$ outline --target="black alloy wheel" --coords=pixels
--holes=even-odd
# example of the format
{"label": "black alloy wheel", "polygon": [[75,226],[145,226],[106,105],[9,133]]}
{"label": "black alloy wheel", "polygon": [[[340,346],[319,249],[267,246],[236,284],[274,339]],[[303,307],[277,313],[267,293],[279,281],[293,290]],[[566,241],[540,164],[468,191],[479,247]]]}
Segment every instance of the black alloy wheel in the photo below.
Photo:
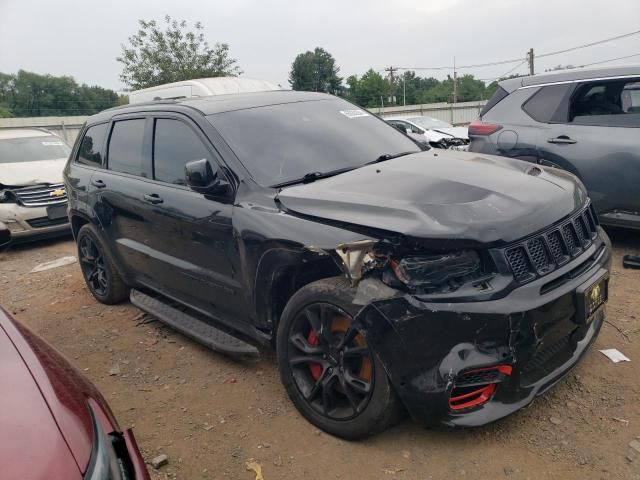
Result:
{"label": "black alloy wheel", "polygon": [[124,282],[114,265],[112,260],[107,251],[96,227],[90,224],[85,224],[79,230],[76,236],[79,262],[87,286],[95,298],[102,303],[113,304],[120,302],[128,298],[129,294],[129,288]]}
{"label": "black alloy wheel", "polygon": [[386,429],[401,419],[405,411],[391,384],[381,360],[371,346],[367,337],[354,320],[363,305],[354,303],[356,290],[344,276],[323,279],[308,284],[299,289],[289,300],[282,313],[278,327],[276,342],[279,369],[282,382],[290,398],[300,413],[311,423],[330,434],[350,440],[358,439]]}
{"label": "black alloy wheel", "polygon": [[288,358],[296,385],[310,406],[319,413],[333,420],[349,420],[365,409],[373,391],[373,364],[370,351],[363,336],[352,325],[352,317],[337,306],[327,303],[314,303],[307,306],[298,313],[289,334]]}
{"label": "black alloy wheel", "polygon": [[104,256],[100,249],[92,239],[87,234],[79,240],[78,245],[80,256],[80,263],[86,281],[92,292],[102,296],[106,295],[108,288],[108,274],[105,267],[105,261]]}

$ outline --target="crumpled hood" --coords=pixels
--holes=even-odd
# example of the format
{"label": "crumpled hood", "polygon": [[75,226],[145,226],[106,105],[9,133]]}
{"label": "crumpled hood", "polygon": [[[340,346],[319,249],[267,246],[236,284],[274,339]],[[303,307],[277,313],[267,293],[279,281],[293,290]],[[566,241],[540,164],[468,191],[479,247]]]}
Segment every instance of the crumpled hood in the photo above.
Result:
{"label": "crumpled hood", "polygon": [[[276,197],[286,209],[292,212],[334,221],[386,230],[420,238],[469,240],[486,243],[501,241],[510,242],[542,229],[570,214],[585,203],[587,198],[584,188],[571,175],[559,170],[547,169],[524,162],[500,157],[448,150],[430,150],[367,166],[339,175],[307,184],[285,188]],[[528,174],[532,169],[538,176]]]}
{"label": "crumpled hood", "polygon": [[67,158],[60,159],[33,161],[10,163],[4,163],[0,164],[0,185],[11,186],[27,186],[48,183],[62,183],[62,174]]}

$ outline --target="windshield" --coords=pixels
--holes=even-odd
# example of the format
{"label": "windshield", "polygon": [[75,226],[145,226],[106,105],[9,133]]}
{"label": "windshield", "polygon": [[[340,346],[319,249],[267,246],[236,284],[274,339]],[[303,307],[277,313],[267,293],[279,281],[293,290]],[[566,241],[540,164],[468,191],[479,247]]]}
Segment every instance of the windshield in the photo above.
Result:
{"label": "windshield", "polygon": [[381,155],[420,150],[414,142],[398,131],[376,117],[343,100],[337,98],[331,99],[273,105],[214,114],[207,117],[210,122],[221,134],[256,181],[265,186],[271,186],[302,178],[306,174],[317,172],[329,172],[342,169],[359,167],[376,159]]}
{"label": "windshield", "polygon": [[451,128],[452,125],[444,121],[434,118],[426,116],[422,116],[418,117],[409,118],[408,120],[424,128],[430,129],[447,128]]}
{"label": "windshield", "polygon": [[67,158],[70,152],[69,148],[60,138],[53,136],[38,136],[36,137],[25,137],[0,140],[0,163],[11,163],[35,161]]}

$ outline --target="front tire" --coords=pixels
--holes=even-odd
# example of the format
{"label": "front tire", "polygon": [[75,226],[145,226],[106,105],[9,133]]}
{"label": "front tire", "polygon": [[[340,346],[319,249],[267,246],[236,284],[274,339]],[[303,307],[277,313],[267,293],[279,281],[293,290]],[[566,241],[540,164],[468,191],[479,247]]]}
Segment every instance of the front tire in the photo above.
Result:
{"label": "front tire", "polygon": [[342,276],[314,282],[304,287],[294,294],[284,309],[277,332],[277,351],[279,368],[282,382],[293,403],[305,418],[320,429],[342,438],[353,440],[384,430],[399,420],[403,410],[380,361],[367,343],[363,334],[351,324],[360,307],[353,303],[355,291]]}
{"label": "front tire", "polygon": [[78,258],[86,284],[93,296],[100,302],[106,304],[115,304],[127,299],[129,295],[129,289],[118,273],[95,227],[89,223],[80,228],[77,237]]}

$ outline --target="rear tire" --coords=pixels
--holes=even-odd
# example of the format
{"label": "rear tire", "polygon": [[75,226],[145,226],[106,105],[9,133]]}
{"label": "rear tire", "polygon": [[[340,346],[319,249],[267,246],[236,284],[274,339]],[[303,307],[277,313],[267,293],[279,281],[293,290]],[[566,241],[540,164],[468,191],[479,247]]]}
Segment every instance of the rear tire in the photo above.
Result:
{"label": "rear tire", "polygon": [[95,227],[91,224],[85,224],[80,229],[77,235],[78,258],[86,284],[93,296],[100,302],[106,304],[113,304],[121,302],[129,297],[129,288],[124,282],[117,271],[109,254]]}
{"label": "rear tire", "polygon": [[293,295],[283,311],[277,334],[277,356],[282,383],[295,406],[306,419],[319,428],[331,434],[345,439],[354,440],[385,430],[401,418],[404,410],[392,387],[382,364],[359,331],[352,327],[352,320],[361,307],[353,303],[355,291],[344,277],[335,277],[314,282],[305,286]]}

